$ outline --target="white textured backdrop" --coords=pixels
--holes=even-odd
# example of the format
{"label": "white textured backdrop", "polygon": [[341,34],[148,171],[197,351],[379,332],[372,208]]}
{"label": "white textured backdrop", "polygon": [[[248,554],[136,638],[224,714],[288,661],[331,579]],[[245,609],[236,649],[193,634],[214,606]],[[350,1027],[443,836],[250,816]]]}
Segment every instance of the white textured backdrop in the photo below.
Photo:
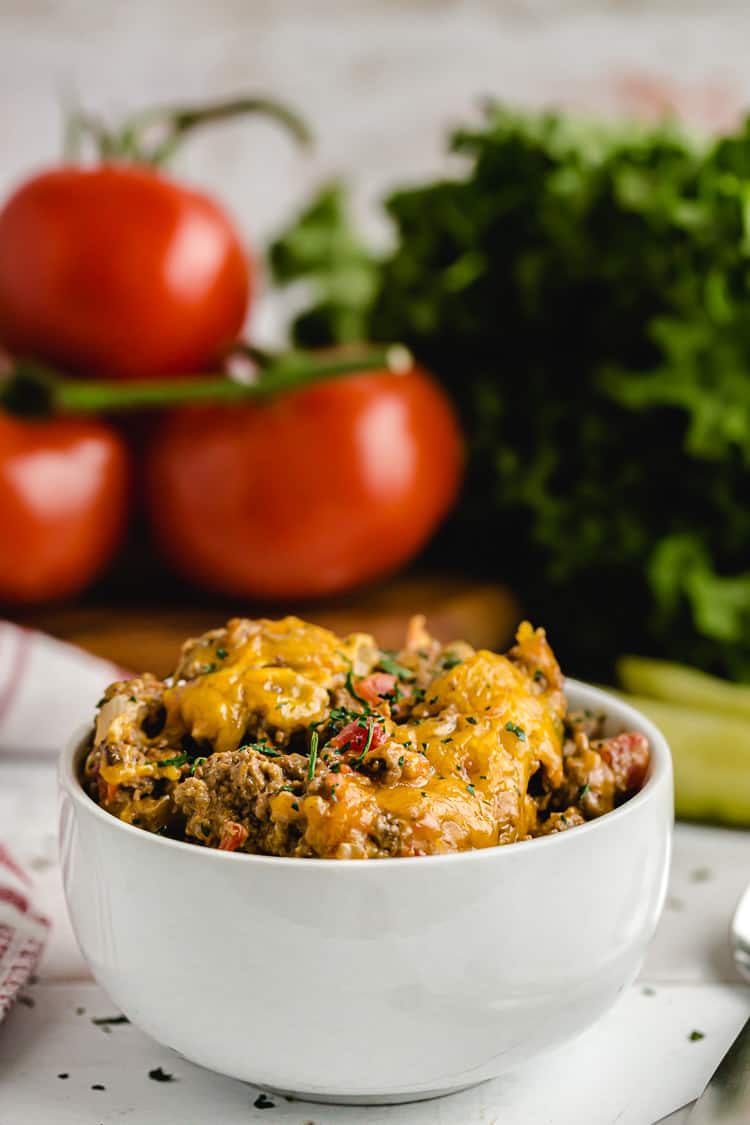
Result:
{"label": "white textured backdrop", "polygon": [[[260,244],[302,203],[317,182],[343,173],[353,181],[356,212],[376,237],[379,230],[373,201],[390,185],[424,177],[444,167],[443,138],[448,127],[471,116],[479,95],[490,94],[527,105],[564,104],[594,111],[656,113],[675,103],[692,122],[715,127],[731,120],[750,99],[750,5],[743,0],[557,0],[267,0],[0,0],[0,192],[4,193],[28,171],[54,159],[60,150],[62,102],[76,95],[83,105],[112,115],[156,101],[201,99],[243,90],[269,93],[289,101],[307,116],[318,138],[313,155],[301,154],[277,128],[261,121],[232,123],[192,139],[176,161],[177,171],[225,198],[251,243]],[[260,309],[261,337],[270,324]]]}

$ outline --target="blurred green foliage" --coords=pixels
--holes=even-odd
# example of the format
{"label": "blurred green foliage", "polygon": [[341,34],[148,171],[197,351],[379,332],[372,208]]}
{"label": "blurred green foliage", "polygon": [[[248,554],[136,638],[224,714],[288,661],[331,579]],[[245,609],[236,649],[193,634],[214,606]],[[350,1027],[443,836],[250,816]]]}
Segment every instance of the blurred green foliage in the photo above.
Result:
{"label": "blurred green foliage", "polygon": [[465,160],[463,175],[395,193],[385,203],[395,229],[396,249],[384,256],[371,255],[351,229],[342,190],[331,186],[271,248],[278,281],[307,281],[312,302],[293,327],[297,341],[311,346],[363,338],[404,341],[439,378],[460,407],[470,446],[468,481],[458,508],[439,543],[441,561],[514,583],[534,619],[544,624],[568,669],[602,679],[620,652],[636,650],[691,663],[738,678],[750,679],[750,120],[733,135],[710,142],[690,137],[673,126],[606,128],[553,114],[529,116],[490,106],[480,127],[455,133],[451,149]]}

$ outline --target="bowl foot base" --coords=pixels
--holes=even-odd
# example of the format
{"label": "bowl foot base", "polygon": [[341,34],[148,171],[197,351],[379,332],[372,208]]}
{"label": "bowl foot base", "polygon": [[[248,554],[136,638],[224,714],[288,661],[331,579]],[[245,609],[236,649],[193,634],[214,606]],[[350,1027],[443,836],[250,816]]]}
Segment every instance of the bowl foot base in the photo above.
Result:
{"label": "bowl foot base", "polygon": [[282,1089],[270,1086],[262,1086],[263,1091],[269,1094],[300,1101],[338,1105],[395,1105],[434,1099],[463,1091],[481,1083],[471,1082],[462,1085],[415,1092],[403,1092],[385,1093],[380,1095],[364,1094],[330,1095],[323,1093]]}

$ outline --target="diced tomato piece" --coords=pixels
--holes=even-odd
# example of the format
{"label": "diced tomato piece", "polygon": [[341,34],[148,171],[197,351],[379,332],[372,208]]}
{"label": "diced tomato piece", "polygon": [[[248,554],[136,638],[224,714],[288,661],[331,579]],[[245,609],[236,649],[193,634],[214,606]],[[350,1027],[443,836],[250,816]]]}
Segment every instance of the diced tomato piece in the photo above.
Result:
{"label": "diced tomato piece", "polygon": [[221,839],[219,845],[219,850],[232,851],[236,850],[244,844],[248,836],[248,831],[244,826],[236,822],[228,821],[223,825]]}
{"label": "diced tomato piece", "polygon": [[394,675],[382,672],[374,672],[358,681],[355,687],[358,696],[374,706],[382,703],[384,699],[394,694],[397,679]]}
{"label": "diced tomato piece", "polygon": [[107,782],[100,774],[97,779],[100,803],[106,806],[114,802],[118,789],[117,785]]}
{"label": "diced tomato piece", "polygon": [[[385,734],[382,724],[372,717],[363,725],[356,721],[349,723],[331,740],[330,745],[337,749],[342,749],[346,748],[348,752],[356,757],[362,754],[369,740],[369,748],[373,749],[381,745],[385,740]],[[370,730],[372,730],[372,736],[370,739]]]}
{"label": "diced tomato piece", "polygon": [[648,741],[644,735],[636,732],[626,732],[602,741],[594,747],[613,772],[617,791],[623,793],[637,792],[643,785],[650,761],[650,749]]}

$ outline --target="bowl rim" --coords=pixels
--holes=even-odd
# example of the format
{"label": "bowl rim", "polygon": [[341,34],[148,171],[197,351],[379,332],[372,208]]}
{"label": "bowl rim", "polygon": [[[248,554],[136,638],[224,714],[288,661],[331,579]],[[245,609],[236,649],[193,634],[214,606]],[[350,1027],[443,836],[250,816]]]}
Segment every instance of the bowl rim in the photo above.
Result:
{"label": "bowl rim", "polygon": [[651,749],[651,764],[646,780],[640,791],[619,807],[601,816],[569,830],[500,846],[419,857],[391,857],[375,859],[352,859],[336,861],[322,858],[271,856],[240,852],[228,852],[154,834],[127,823],[107,812],[85,792],[76,769],[83,750],[83,742],[92,729],[90,724],[76,729],[61,754],[58,769],[58,788],[68,794],[84,815],[92,816],[112,831],[119,831],[134,836],[145,846],[169,849],[204,862],[251,864],[289,870],[295,869],[359,871],[397,868],[401,870],[422,870],[423,865],[487,862],[512,862],[508,856],[539,852],[544,848],[559,848],[573,845],[587,832],[590,836],[607,831],[607,826],[631,817],[667,785],[672,786],[672,764],[670,751],[666,738],[655,724],[636,708],[610,692],[566,676],[565,689],[571,688],[576,696],[583,696],[583,700],[573,705],[585,707],[590,704],[602,711],[614,710],[618,721],[646,735]]}

